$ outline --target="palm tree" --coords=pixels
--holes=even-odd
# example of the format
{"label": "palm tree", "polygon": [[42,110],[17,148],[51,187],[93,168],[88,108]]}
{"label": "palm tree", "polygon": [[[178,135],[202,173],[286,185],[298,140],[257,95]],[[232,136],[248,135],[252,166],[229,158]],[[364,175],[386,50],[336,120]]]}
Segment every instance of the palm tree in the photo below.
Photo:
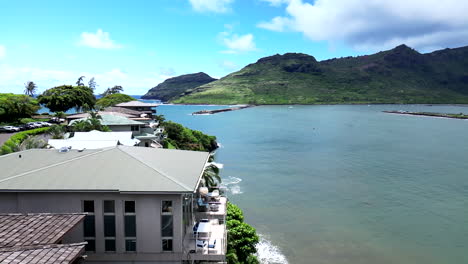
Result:
{"label": "palm tree", "polygon": [[84,86],[83,79],[84,81],[85,76],[80,76],[77,81],[76,84],[78,86]]}
{"label": "palm tree", "polygon": [[215,165],[210,163],[206,166],[205,167],[202,178],[205,186],[209,187],[209,188],[218,186],[221,182],[221,178],[219,174],[219,168]]}
{"label": "palm tree", "polygon": [[29,82],[25,83],[25,88],[24,93],[29,96],[33,97],[37,89],[37,85],[32,81],[27,81]]}
{"label": "palm tree", "polygon": [[48,134],[50,134],[52,137],[52,139],[63,139],[63,138],[65,131],[63,126],[58,125],[54,125],[49,129]]}

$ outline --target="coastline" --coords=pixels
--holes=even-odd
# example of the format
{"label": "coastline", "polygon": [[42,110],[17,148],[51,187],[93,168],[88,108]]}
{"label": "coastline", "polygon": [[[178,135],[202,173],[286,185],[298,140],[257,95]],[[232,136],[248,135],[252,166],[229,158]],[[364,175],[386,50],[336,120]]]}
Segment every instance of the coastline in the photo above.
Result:
{"label": "coastline", "polygon": [[451,119],[455,119],[468,120],[468,115],[452,114],[437,113],[423,112],[414,112],[396,111],[381,111],[385,113],[404,115],[420,116],[425,117],[442,118]]}

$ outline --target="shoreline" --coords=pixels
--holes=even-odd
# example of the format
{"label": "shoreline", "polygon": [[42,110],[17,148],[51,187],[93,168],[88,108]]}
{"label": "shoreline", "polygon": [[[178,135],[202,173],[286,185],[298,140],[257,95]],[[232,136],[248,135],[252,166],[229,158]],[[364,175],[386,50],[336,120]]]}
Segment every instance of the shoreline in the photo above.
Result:
{"label": "shoreline", "polygon": [[452,114],[440,113],[420,112],[411,112],[393,111],[383,111],[381,112],[393,114],[408,115],[416,116],[431,117],[440,118],[455,119],[468,120],[468,115]]}
{"label": "shoreline", "polygon": [[[334,103],[320,104],[322,103],[314,104],[289,103],[291,104],[256,104],[252,106],[292,106],[296,105],[301,106],[319,106],[328,105],[332,106],[337,105],[370,105],[410,105],[433,106],[451,106],[468,107],[468,103],[459,104],[441,103],[440,104],[436,103]],[[196,106],[243,106],[248,104],[220,104],[198,103],[161,103],[161,105],[184,105],[191,106],[189,105]],[[150,98],[145,100],[151,100]]]}

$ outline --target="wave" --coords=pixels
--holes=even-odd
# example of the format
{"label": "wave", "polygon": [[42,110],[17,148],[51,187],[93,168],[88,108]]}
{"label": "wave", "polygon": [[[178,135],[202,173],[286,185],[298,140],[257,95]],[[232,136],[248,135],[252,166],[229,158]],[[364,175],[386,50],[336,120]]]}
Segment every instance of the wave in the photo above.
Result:
{"label": "wave", "polygon": [[226,188],[226,190],[230,192],[233,195],[242,194],[243,192],[242,193],[239,183],[243,180],[237,177],[229,176],[223,180],[221,185]]}
{"label": "wave", "polygon": [[224,164],[215,162],[211,162],[211,164],[215,165],[217,168],[222,169],[224,168]]}
{"label": "wave", "polygon": [[260,263],[263,264],[288,264],[288,262],[285,256],[281,253],[280,249],[269,240],[263,235],[259,234],[260,240],[256,247],[257,251],[257,257]]}
{"label": "wave", "polygon": [[221,143],[217,142],[218,149],[219,148],[224,148],[224,147]]}

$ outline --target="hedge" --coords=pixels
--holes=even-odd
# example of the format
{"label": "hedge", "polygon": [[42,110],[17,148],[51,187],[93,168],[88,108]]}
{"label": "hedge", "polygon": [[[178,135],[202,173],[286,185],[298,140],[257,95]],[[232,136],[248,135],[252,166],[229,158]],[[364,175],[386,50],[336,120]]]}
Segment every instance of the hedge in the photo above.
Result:
{"label": "hedge", "polygon": [[45,133],[49,131],[51,127],[42,127],[44,128],[39,128],[26,131],[20,132],[12,136],[4,143],[0,149],[0,155],[3,155],[15,152],[18,145],[19,145],[29,136],[31,136]]}

